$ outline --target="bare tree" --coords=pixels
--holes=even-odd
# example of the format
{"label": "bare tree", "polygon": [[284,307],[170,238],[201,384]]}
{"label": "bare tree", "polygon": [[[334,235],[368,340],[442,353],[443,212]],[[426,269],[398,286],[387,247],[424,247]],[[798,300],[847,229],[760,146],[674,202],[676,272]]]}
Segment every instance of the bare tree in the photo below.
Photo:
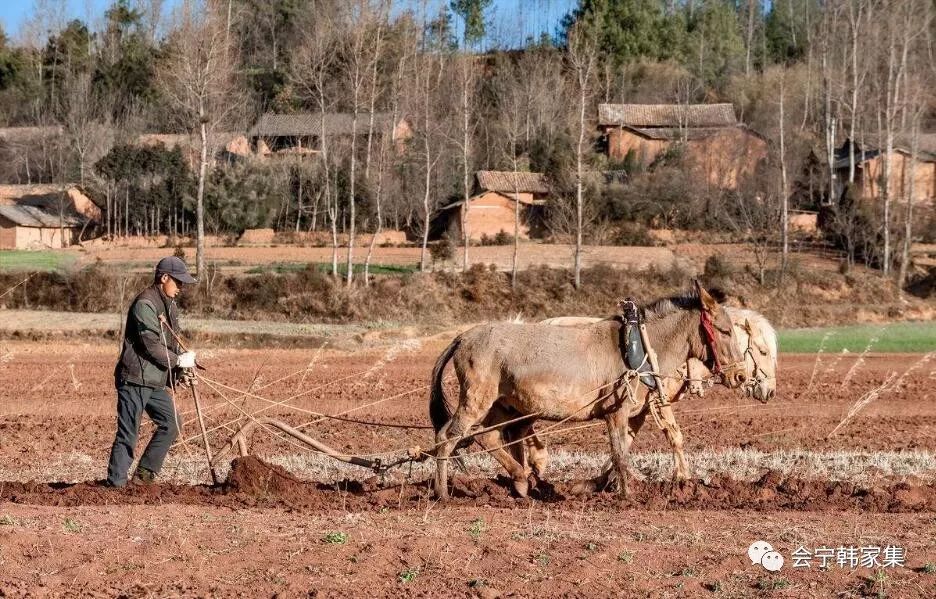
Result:
{"label": "bare tree", "polygon": [[[924,1],[919,4],[915,2],[908,2],[903,15],[902,33],[904,40],[903,66],[905,74],[903,79],[904,91],[904,99],[901,118],[901,128],[905,133],[909,126],[910,149],[909,156],[903,156],[903,172],[901,177],[905,203],[903,238],[898,276],[898,289],[903,290],[907,278],[913,239],[914,197],[916,192],[917,164],[921,123],[929,105],[925,98],[933,83],[932,71],[927,69],[927,34],[931,34],[932,12],[932,3]],[[912,53],[908,51],[910,44],[918,44]]]}
{"label": "bare tree", "polygon": [[748,77],[751,75],[751,58],[758,8],[760,4],[758,0],[746,0],[744,7],[745,25],[744,31],[745,35],[745,76]]}
{"label": "bare tree", "polygon": [[460,223],[463,239],[463,271],[467,271],[469,262],[470,233],[468,223],[468,214],[470,207],[471,177],[471,141],[474,134],[474,122],[472,116],[472,100],[475,94],[476,82],[475,57],[468,53],[466,48],[459,60],[460,116],[462,137],[459,146],[462,158],[462,181],[463,203],[460,213]]}
{"label": "bare tree", "polygon": [[[424,166],[424,178],[423,197],[420,215],[422,219],[422,235],[420,259],[420,271],[425,272],[428,265],[428,240],[435,203],[433,196],[432,183],[433,172],[442,154],[441,141],[437,139],[439,122],[437,113],[436,98],[443,78],[445,63],[445,55],[440,48],[428,47],[434,42],[433,37],[439,37],[440,31],[431,31],[431,26],[424,36],[423,48],[419,56],[419,64],[416,75],[416,86],[419,96],[420,126],[418,130],[423,152]],[[441,30],[441,18],[435,26]]]}
{"label": "bare tree", "polygon": [[318,108],[320,136],[319,141],[319,153],[321,160],[324,180],[322,188],[326,214],[330,224],[332,243],[332,264],[331,273],[334,278],[338,278],[338,207],[337,188],[333,192],[332,181],[333,177],[331,166],[333,160],[331,149],[327,115],[332,106],[328,96],[328,87],[335,61],[334,45],[337,41],[337,33],[333,23],[326,16],[315,20],[314,26],[309,26],[304,32],[303,38],[306,42],[298,48],[291,79]]}
{"label": "bare tree", "polygon": [[[404,43],[398,50],[398,56],[392,82],[391,99],[391,116],[389,127],[384,128],[379,138],[377,180],[375,194],[376,226],[371,239],[365,261],[364,272],[365,286],[369,286],[370,280],[370,267],[375,246],[383,226],[383,195],[386,164],[390,159],[389,154],[395,151],[394,131],[400,119],[401,101],[405,73],[407,64],[409,45]],[[375,61],[374,77],[372,84],[372,92],[377,89],[377,73]],[[372,95],[371,114],[374,114],[374,104]]]}
{"label": "bare tree", "polygon": [[835,159],[836,128],[837,124],[833,106],[833,67],[832,63],[833,35],[838,26],[839,8],[839,3],[832,3],[827,7],[820,25],[819,41],[820,63],[820,74],[822,82],[823,106],[822,110],[823,128],[827,165],[828,184],[828,195],[827,202],[834,205],[839,198],[834,167]]}
{"label": "bare tree", "polygon": [[597,59],[596,38],[585,27],[585,23],[581,21],[572,26],[568,37],[567,60],[575,82],[577,105],[577,120],[576,167],[575,177],[576,187],[576,228],[574,263],[574,284],[577,290],[581,287],[581,258],[583,235],[584,171],[584,156],[586,148],[586,111],[589,105],[591,90],[591,82]]}
{"label": "bare tree", "polygon": [[781,260],[781,281],[786,271],[789,254],[789,189],[787,177],[785,131],[785,112],[784,108],[785,86],[784,73],[781,71],[779,90],[779,158],[781,177],[781,183],[779,192],[781,204],[781,235],[782,239]]}
{"label": "bare tree", "polygon": [[174,16],[175,25],[163,67],[158,74],[165,96],[179,111],[178,115],[187,129],[197,131],[199,142],[196,205],[196,272],[199,277],[205,274],[204,227],[204,192],[208,166],[210,137],[218,125],[241,106],[242,102],[234,84],[235,63],[232,48],[228,46],[224,19],[214,11],[191,0],[185,0],[178,8]]}
{"label": "bare tree", "polygon": [[[352,113],[350,147],[350,166],[348,200],[349,216],[346,284],[350,286],[353,279],[353,255],[356,226],[356,182],[358,122],[365,89],[370,72],[379,58],[381,33],[383,25],[382,19],[377,19],[369,0],[357,0],[348,6],[348,16],[350,29],[345,56],[344,72],[350,89]],[[373,127],[373,113],[371,113],[370,131]],[[370,144],[370,134],[368,134],[368,148]]]}
{"label": "bare tree", "polygon": [[85,186],[90,165],[106,154],[113,142],[114,131],[111,122],[111,112],[107,107],[107,103],[92,86],[90,73],[78,73],[67,81],[63,99],[66,104],[63,116],[65,137],[73,152],[78,172],[79,185]]}
{"label": "bare tree", "polygon": [[518,145],[522,138],[527,107],[527,97],[523,75],[513,63],[506,62],[498,68],[498,84],[496,88],[501,133],[506,141],[504,152],[511,167],[511,178],[514,194],[514,230],[513,251],[511,263],[511,287],[516,288],[521,218],[521,207],[519,181]]}
{"label": "bare tree", "polygon": [[147,30],[147,34],[151,43],[156,44],[162,21],[164,0],[134,0],[133,5],[142,17],[142,26]]}
{"label": "bare tree", "polygon": [[901,81],[904,74],[909,41],[905,36],[898,36],[898,30],[903,24],[892,11],[887,11],[884,20],[886,51],[886,65],[879,71],[880,81],[880,90],[883,95],[883,101],[879,103],[878,120],[878,140],[884,142],[884,152],[881,181],[881,198],[883,206],[883,259],[882,269],[885,276],[890,275],[892,258],[891,230],[893,193],[892,166],[895,132],[900,111],[901,94],[902,88]]}
{"label": "bare tree", "polygon": [[[861,28],[863,15],[869,11],[864,0],[852,0],[848,1],[849,48],[851,83],[850,122],[849,139],[853,145],[856,138],[856,130],[859,119],[858,110],[858,99],[860,90],[867,71],[859,67],[859,41],[863,33]],[[848,182],[850,186],[855,180],[855,153],[853,147],[849,157],[849,173]]]}

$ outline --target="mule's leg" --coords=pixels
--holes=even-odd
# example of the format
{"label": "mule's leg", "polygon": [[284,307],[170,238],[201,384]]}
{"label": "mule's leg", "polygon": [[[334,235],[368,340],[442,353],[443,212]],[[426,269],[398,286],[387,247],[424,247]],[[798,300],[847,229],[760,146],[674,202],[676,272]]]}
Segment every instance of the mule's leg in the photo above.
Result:
{"label": "mule's leg", "polygon": [[615,470],[619,478],[618,492],[626,498],[628,494],[628,488],[627,484],[628,476],[628,445],[625,441],[626,434],[622,436],[622,431],[627,420],[627,413],[622,414],[620,410],[607,415],[605,419],[608,429],[609,437],[611,445],[611,455]]}
{"label": "mule's leg", "polygon": [[[624,439],[624,444],[625,452],[629,457],[630,453],[630,449],[645,421],[648,413],[648,407],[645,405],[641,412],[636,415],[629,418],[628,423],[627,433]],[[605,467],[604,473],[595,480],[603,481],[603,486],[606,487],[614,483],[615,475],[613,466],[613,462],[609,461]],[[628,462],[628,472],[630,477],[636,477],[635,471],[631,469],[631,464]]]}
{"label": "mule's leg", "polygon": [[549,456],[547,446],[537,435],[531,424],[526,434],[530,437],[526,441],[526,453],[534,475],[541,480],[548,464]]}
{"label": "mule's leg", "polygon": [[437,470],[435,484],[435,491],[438,498],[443,499],[448,498],[448,460],[456,445],[470,429],[475,424],[485,416],[491,404],[473,400],[474,393],[470,393],[468,401],[462,400],[451,419],[436,435],[436,460]]}
{"label": "mule's leg", "polygon": [[528,456],[526,449],[527,441],[517,441],[526,437],[526,430],[522,425],[514,424],[501,429],[501,444],[509,444],[506,448],[513,460],[520,464],[526,474],[530,474]]}
{"label": "mule's leg", "polygon": [[673,481],[687,480],[689,476],[689,468],[683,450],[683,435],[677,422],[671,404],[660,407],[660,411],[664,426],[664,433],[672,448],[674,460],[674,470]]}
{"label": "mule's leg", "polygon": [[[608,460],[598,476],[578,483],[573,487],[573,493],[580,494],[587,492],[593,492],[603,490],[614,484],[616,477],[615,465],[613,460]],[[623,440],[625,455],[629,456],[631,447],[640,429],[643,425],[648,412],[646,405],[643,410],[633,417],[629,418],[627,425],[627,432]],[[630,464],[628,462],[628,475],[633,477],[634,473],[630,468]]]}
{"label": "mule's leg", "polygon": [[514,458],[516,454],[512,455],[513,451],[507,452],[508,448],[520,447],[519,452],[523,454],[523,445],[521,441],[505,449],[504,444],[512,440],[522,438],[518,436],[511,439],[513,432],[495,430],[474,437],[480,446],[490,453],[508,472],[511,477],[514,490],[519,497],[526,497],[529,490],[528,473],[524,465]]}

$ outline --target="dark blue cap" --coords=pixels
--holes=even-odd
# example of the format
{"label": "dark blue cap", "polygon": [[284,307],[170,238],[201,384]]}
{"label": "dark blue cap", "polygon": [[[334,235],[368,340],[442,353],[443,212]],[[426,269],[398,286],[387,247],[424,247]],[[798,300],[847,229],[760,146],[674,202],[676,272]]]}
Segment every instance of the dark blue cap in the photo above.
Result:
{"label": "dark blue cap", "polygon": [[163,273],[168,275],[180,283],[193,284],[197,282],[188,272],[185,263],[179,258],[175,256],[170,256],[162,259],[157,263],[155,274],[158,279]]}

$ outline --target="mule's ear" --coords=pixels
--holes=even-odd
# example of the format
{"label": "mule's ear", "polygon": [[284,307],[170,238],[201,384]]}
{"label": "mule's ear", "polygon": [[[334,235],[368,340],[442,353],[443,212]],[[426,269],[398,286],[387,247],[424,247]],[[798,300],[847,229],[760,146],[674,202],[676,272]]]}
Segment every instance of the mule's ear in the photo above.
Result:
{"label": "mule's ear", "polygon": [[753,336],[753,328],[751,324],[750,323],[749,319],[746,318],[744,322],[744,326],[743,327],[746,332],[750,335]]}
{"label": "mule's ear", "polygon": [[718,308],[718,303],[699,282],[698,280],[695,280],[695,286],[699,296],[703,309],[709,312],[713,312]]}

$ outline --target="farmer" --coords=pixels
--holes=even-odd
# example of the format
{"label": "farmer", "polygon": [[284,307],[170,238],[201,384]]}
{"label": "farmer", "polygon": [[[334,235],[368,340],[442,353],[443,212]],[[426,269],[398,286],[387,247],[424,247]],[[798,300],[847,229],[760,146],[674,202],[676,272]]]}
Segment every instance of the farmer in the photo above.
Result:
{"label": "farmer", "polygon": [[172,398],[167,391],[173,369],[193,368],[195,364],[195,352],[181,352],[173,336],[159,320],[162,316],[174,332],[178,330],[175,299],[180,292],[182,284],[191,284],[195,281],[180,258],[172,256],[161,259],[155,267],[155,283],[138,294],[131,304],[127,317],[121,354],[115,369],[115,384],[117,392],[117,412],[116,435],[111,451],[106,482],[109,486],[120,487],[125,486],[133,458],[142,414],[144,410],[155,424],[156,429],[140,460],[130,484],[150,484],[159,472],[170,447],[179,432]]}

